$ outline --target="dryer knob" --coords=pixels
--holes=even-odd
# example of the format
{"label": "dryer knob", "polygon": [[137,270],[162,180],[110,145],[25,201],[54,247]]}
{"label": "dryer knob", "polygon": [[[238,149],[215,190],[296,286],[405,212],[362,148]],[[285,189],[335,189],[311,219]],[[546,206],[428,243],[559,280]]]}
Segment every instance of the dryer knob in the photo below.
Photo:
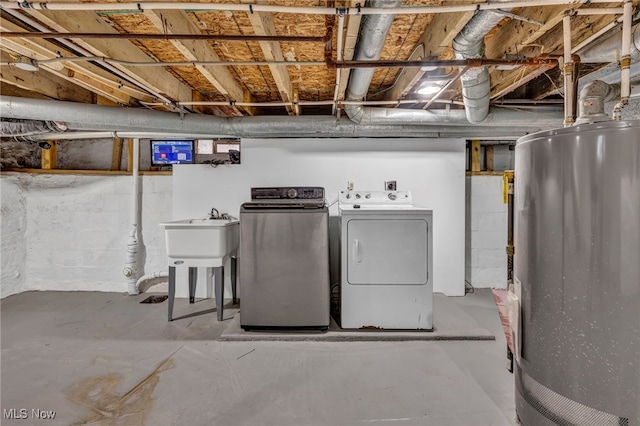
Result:
{"label": "dryer knob", "polygon": [[292,188],[287,191],[287,196],[292,199],[295,198],[298,194],[296,189]]}
{"label": "dryer knob", "polygon": [[391,200],[395,200],[397,199],[397,195],[394,193],[390,193],[389,192],[388,197]]}

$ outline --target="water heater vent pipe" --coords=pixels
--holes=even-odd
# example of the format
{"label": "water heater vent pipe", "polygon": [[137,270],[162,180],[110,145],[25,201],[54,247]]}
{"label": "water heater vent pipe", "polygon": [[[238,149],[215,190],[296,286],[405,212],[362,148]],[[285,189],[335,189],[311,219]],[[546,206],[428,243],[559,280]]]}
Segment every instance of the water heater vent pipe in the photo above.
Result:
{"label": "water heater vent pipe", "polygon": [[579,107],[579,117],[574,124],[581,124],[592,123],[611,120],[611,118],[604,113],[605,102],[617,99],[620,95],[620,85],[614,85],[606,83],[600,80],[596,80],[585,85],[580,93],[578,105]]}

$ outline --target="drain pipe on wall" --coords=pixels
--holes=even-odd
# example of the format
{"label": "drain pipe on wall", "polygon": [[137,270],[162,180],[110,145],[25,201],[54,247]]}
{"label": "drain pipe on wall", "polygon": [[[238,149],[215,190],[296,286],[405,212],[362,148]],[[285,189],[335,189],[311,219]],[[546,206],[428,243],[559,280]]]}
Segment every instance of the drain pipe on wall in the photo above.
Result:
{"label": "drain pipe on wall", "polygon": [[133,161],[132,180],[133,178],[132,193],[131,220],[130,230],[127,247],[126,264],[123,272],[128,281],[128,290],[130,295],[134,295],[138,294],[138,288],[137,284],[138,276],[138,257],[139,243],[138,236],[139,232],[138,225],[138,221],[140,209],[139,196],[139,138],[129,139],[129,143],[133,143]]}
{"label": "drain pipe on wall", "polygon": [[159,278],[168,278],[168,272],[164,271],[159,271],[151,274],[147,274],[143,276],[138,279],[135,285],[135,293],[130,293],[131,295],[135,295],[140,293],[140,285],[144,282],[152,279]]}

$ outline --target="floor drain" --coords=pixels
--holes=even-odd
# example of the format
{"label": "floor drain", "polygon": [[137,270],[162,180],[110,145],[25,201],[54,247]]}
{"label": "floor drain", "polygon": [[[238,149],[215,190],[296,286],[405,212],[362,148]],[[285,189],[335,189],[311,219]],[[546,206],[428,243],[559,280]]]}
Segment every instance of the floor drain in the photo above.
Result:
{"label": "floor drain", "polygon": [[152,295],[141,301],[140,303],[145,303],[150,304],[161,303],[165,301],[168,297],[168,295],[159,295],[161,296]]}

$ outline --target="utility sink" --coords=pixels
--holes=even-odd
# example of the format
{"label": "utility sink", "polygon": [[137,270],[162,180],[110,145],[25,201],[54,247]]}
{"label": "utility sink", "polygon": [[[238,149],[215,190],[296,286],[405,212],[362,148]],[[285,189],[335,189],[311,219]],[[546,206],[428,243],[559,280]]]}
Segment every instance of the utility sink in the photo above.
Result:
{"label": "utility sink", "polygon": [[235,218],[201,218],[197,219],[187,219],[163,223],[159,224],[165,228],[166,252],[171,264],[189,266],[189,259],[223,259],[236,253],[239,245],[239,220]]}

